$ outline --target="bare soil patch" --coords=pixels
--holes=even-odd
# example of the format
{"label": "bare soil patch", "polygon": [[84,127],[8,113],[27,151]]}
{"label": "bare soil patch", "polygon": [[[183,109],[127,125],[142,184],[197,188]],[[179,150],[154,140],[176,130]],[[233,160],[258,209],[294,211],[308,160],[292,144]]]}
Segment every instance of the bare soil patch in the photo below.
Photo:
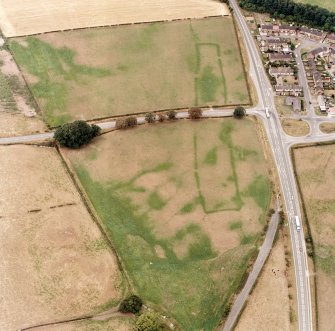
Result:
{"label": "bare soil patch", "polygon": [[284,132],[289,135],[298,137],[300,136],[304,136],[308,134],[310,130],[308,123],[302,120],[300,120],[284,118],[281,121]]}
{"label": "bare soil patch", "polygon": [[33,0],[28,2],[24,0],[18,0],[14,3],[9,0],[2,0],[0,4],[0,26],[5,36],[9,37],[34,34],[45,32],[99,26],[144,22],[158,21],[175,19],[194,18],[222,15],[229,15],[229,11],[226,5],[214,0],[186,0],[182,1],[174,0],[140,0],[142,1],[130,0],[123,1],[115,0],[101,0],[97,1],[91,0],[86,1],[48,0],[47,4],[44,0]]}
{"label": "bare soil patch", "polygon": [[273,330],[280,331],[289,331],[290,329],[289,304],[287,280],[285,273],[285,264],[284,243],[282,239],[278,239],[259,278],[256,286],[248,300],[247,305],[234,331],[256,330],[263,331]]}
{"label": "bare soil patch", "polygon": [[305,205],[307,216],[311,230],[315,248],[315,260],[317,293],[318,325],[318,330],[331,330],[335,324],[335,318],[333,313],[335,308],[334,302],[335,288],[335,228],[334,224],[335,214],[335,145],[326,145],[322,146],[308,147],[294,149],[294,155],[299,182],[302,192],[302,198]]}
{"label": "bare soil patch", "polygon": [[0,330],[14,330],[33,325],[95,312],[100,305],[112,300],[116,303],[122,294],[121,277],[115,258],[110,251],[98,228],[89,215],[54,149],[34,146],[6,146],[0,148],[1,161],[0,168],[1,180],[0,191],[1,219],[0,240],[0,251],[1,261],[0,272],[3,276],[0,286]]}

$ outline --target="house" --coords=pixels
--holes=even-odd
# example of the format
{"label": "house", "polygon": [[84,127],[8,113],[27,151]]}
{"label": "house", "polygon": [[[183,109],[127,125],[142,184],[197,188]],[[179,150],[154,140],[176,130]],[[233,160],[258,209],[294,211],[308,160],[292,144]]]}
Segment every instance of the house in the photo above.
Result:
{"label": "house", "polygon": [[328,116],[335,116],[335,107],[331,107],[327,110]]}
{"label": "house", "polygon": [[290,67],[270,67],[269,72],[270,76],[277,78],[281,76],[293,76],[294,74],[294,70]]}
{"label": "house", "polygon": [[323,46],[324,47],[319,47],[313,50],[308,53],[308,57],[309,59],[313,59],[317,57],[317,56],[324,57],[329,55],[330,54],[330,50],[329,47]]}
{"label": "house", "polygon": [[292,106],[294,111],[301,111],[301,100],[297,98],[293,97],[287,97],[285,100],[286,105],[288,106]]}
{"label": "house", "polygon": [[267,36],[272,34],[273,29],[273,25],[271,24],[262,24],[259,29],[261,37],[262,36]]}
{"label": "house", "polygon": [[266,37],[268,38],[264,38],[261,42],[261,50],[262,52],[266,52],[270,50],[272,51],[281,52],[281,51],[288,52],[290,51],[288,45],[288,43],[279,37]]}
{"label": "house", "polygon": [[321,95],[320,94],[317,98],[317,99],[319,106],[321,112],[325,112],[327,110],[325,100],[323,96]]}
{"label": "house", "polygon": [[298,35],[302,37],[305,37],[309,39],[319,41],[323,39],[324,35],[325,34],[321,31],[316,29],[312,29],[305,27],[301,27],[298,32]]}
{"label": "house", "polygon": [[278,62],[276,61],[283,62],[289,62],[293,61],[293,59],[292,54],[274,53],[270,53],[269,56],[269,61],[272,62]]}
{"label": "house", "polygon": [[303,91],[302,86],[296,85],[276,85],[275,87],[275,91],[277,95],[290,96],[301,96]]}
{"label": "house", "polygon": [[298,28],[297,26],[289,25],[280,25],[279,28],[280,34],[289,35],[297,35]]}
{"label": "house", "polygon": [[330,33],[332,34],[328,34],[325,40],[327,42],[330,44],[335,46],[335,33]]}

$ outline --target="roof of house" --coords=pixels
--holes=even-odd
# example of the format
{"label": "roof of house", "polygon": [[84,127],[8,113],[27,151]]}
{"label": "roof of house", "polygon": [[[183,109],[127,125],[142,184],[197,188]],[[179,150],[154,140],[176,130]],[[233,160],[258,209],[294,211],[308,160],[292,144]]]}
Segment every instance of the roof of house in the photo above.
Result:
{"label": "roof of house", "polygon": [[335,33],[332,33],[327,35],[327,39],[333,42],[335,42]]}
{"label": "roof of house", "polygon": [[269,69],[269,73],[272,74],[293,74],[294,72],[292,68],[290,67],[272,67]]}
{"label": "roof of house", "polygon": [[302,86],[298,85],[276,85],[275,88],[276,91],[284,91],[288,90],[295,91],[302,91]]}
{"label": "roof of house", "polygon": [[261,27],[262,30],[272,30],[273,29],[273,25],[271,24],[262,24]]}
{"label": "roof of house", "polygon": [[322,36],[323,32],[322,34],[322,31],[314,29],[311,29],[306,27],[302,27],[301,26],[300,31],[304,33],[311,34],[318,36]]}
{"label": "roof of house", "polygon": [[323,52],[327,52],[329,49],[328,47],[324,46],[323,47],[319,47],[309,52],[309,54],[310,54],[314,57],[318,55]]}
{"label": "roof of house", "polygon": [[292,105],[292,106],[295,111],[298,110],[300,111],[301,109],[301,100],[297,98],[293,97],[286,97],[285,102],[287,106],[288,104],[288,106]]}
{"label": "roof of house", "polygon": [[270,61],[275,61],[286,60],[290,60],[292,59],[292,55],[290,54],[272,53],[270,53],[269,56]]}

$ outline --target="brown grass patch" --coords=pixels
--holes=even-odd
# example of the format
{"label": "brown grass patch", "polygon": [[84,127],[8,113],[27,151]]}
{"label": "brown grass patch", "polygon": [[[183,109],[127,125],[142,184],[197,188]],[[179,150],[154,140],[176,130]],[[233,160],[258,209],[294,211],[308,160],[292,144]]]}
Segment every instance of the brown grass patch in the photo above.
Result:
{"label": "brown grass patch", "polygon": [[237,331],[253,330],[266,331],[270,330],[283,331],[290,331],[290,326],[289,309],[288,286],[287,279],[285,275],[285,265],[284,244],[283,239],[279,239],[274,246],[261,274],[259,278],[256,286],[248,300],[247,305],[235,329]]}
{"label": "brown grass patch", "polygon": [[302,120],[289,119],[285,118],[281,120],[282,126],[286,134],[297,137],[299,136],[303,136],[307,135],[310,131],[310,129],[308,123]]}
{"label": "brown grass patch", "polygon": [[335,123],[333,122],[327,122],[325,123],[321,123],[320,126],[320,130],[324,133],[334,133],[335,131]]}
{"label": "brown grass patch", "polygon": [[109,300],[119,300],[121,293],[121,276],[115,258],[111,253],[97,226],[93,222],[71,181],[64,169],[55,149],[32,146],[7,146],[0,148],[1,160],[0,170],[1,176],[0,196],[1,206],[0,254],[2,262],[0,269],[3,276],[0,289],[0,296],[3,303],[0,313],[0,330],[14,330],[36,324],[90,313]]}

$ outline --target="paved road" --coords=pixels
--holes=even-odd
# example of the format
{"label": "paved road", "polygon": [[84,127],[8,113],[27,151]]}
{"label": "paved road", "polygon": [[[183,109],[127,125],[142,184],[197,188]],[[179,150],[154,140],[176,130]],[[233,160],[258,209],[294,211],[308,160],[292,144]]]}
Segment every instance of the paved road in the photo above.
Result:
{"label": "paved road", "polygon": [[298,314],[299,331],[309,331],[313,329],[312,316],[312,310],[307,257],[303,229],[298,232],[293,221],[296,214],[301,220],[301,215],[297,190],[293,170],[289,153],[289,149],[284,142],[286,137],[283,133],[275,106],[272,90],[266,74],[255,43],[242,14],[235,0],[230,0],[231,6],[233,7],[235,16],[244,37],[249,57],[250,67],[256,69],[254,73],[254,83],[258,92],[260,102],[263,106],[268,108],[271,115],[268,121],[264,121],[270,145],[272,149],[277,168],[282,190],[282,193],[288,215],[295,270],[297,292]]}
{"label": "paved road", "polygon": [[244,287],[237,297],[232,308],[228,317],[225,323],[223,331],[227,331],[232,330],[237,320],[256,281],[271,250],[278,225],[279,221],[278,206],[276,212],[272,216],[266,235],[266,237],[260,249],[252,270],[248,277],[248,278]]}

